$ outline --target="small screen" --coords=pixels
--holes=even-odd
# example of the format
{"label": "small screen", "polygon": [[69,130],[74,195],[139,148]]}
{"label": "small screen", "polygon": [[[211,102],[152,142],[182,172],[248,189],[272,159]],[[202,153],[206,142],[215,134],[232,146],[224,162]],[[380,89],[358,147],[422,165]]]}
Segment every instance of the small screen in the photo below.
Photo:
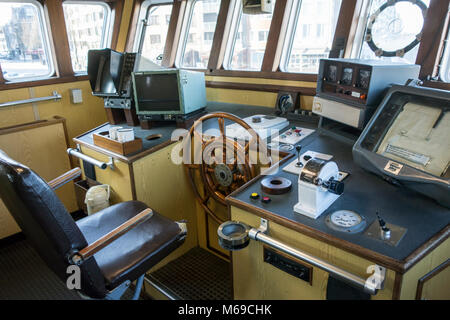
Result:
{"label": "small screen", "polygon": [[337,81],[337,66],[335,65],[329,65],[328,69],[327,78],[328,81],[335,82]]}
{"label": "small screen", "polygon": [[161,74],[136,74],[135,76],[136,98],[135,96],[137,112],[143,114],[147,112],[155,112],[180,111],[180,105],[178,87],[177,73],[163,73]]}
{"label": "small screen", "polygon": [[351,68],[344,68],[342,76],[341,83],[344,85],[351,85],[352,83],[353,73],[353,69]]}
{"label": "small screen", "polygon": [[371,72],[368,70],[360,70],[359,73],[358,81],[358,85],[360,88],[367,89],[369,88],[370,78]]}
{"label": "small screen", "polygon": [[376,152],[392,160],[404,163],[415,168],[436,176],[443,177],[448,175],[450,160],[450,125],[450,113],[445,109],[425,105],[414,102],[408,102],[403,107],[394,120]]}

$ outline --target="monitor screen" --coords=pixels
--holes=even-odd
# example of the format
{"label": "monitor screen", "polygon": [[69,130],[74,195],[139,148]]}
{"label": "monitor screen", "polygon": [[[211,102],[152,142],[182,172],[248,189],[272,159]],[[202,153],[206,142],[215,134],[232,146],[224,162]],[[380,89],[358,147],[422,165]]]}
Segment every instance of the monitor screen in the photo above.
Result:
{"label": "monitor screen", "polygon": [[177,73],[171,72],[169,73],[151,73],[135,74],[134,77],[135,93],[136,109],[139,114],[145,114],[151,112],[164,112],[173,111],[175,112],[180,110],[179,94]]}

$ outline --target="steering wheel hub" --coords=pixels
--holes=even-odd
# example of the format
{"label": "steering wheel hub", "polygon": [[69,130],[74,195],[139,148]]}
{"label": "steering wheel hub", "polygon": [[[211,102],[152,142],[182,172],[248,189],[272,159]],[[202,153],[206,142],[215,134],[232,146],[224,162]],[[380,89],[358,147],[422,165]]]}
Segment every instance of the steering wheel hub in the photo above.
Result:
{"label": "steering wheel hub", "polygon": [[226,187],[230,186],[232,184],[233,180],[233,174],[231,170],[227,165],[223,164],[219,164],[215,166],[214,171],[215,177],[220,185]]}

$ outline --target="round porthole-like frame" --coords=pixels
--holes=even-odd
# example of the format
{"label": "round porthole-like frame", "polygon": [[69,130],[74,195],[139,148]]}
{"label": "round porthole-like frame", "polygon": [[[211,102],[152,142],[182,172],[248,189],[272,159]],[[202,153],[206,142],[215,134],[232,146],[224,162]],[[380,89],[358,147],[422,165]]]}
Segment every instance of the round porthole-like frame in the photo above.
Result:
{"label": "round porthole-like frame", "polygon": [[406,46],[395,51],[386,51],[376,45],[373,40],[372,28],[375,23],[378,16],[386,9],[395,5],[400,2],[409,2],[417,6],[421,9],[424,20],[428,9],[426,5],[420,0],[388,0],[369,18],[369,22],[366,31],[365,40],[372,51],[379,57],[402,57],[420,43],[422,35],[422,30],[411,43]]}

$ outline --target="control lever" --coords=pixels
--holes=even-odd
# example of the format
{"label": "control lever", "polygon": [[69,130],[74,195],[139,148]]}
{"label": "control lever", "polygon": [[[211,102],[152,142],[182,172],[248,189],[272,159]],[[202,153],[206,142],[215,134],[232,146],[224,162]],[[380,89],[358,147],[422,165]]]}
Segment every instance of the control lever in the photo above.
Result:
{"label": "control lever", "polygon": [[303,165],[300,159],[300,154],[302,147],[303,146],[300,145],[296,146],[296,147],[298,162],[296,163],[296,167],[301,167],[299,168],[303,167]]}
{"label": "control lever", "polygon": [[328,189],[328,191],[337,195],[341,195],[343,193],[344,189],[344,183],[337,180],[336,181],[333,177],[328,180],[329,181],[322,182],[322,184],[321,186],[327,189]]}
{"label": "control lever", "polygon": [[385,221],[380,217],[378,212],[376,212],[377,217],[381,230],[381,236],[383,240],[389,240],[391,235],[391,231],[390,230],[387,226]]}

